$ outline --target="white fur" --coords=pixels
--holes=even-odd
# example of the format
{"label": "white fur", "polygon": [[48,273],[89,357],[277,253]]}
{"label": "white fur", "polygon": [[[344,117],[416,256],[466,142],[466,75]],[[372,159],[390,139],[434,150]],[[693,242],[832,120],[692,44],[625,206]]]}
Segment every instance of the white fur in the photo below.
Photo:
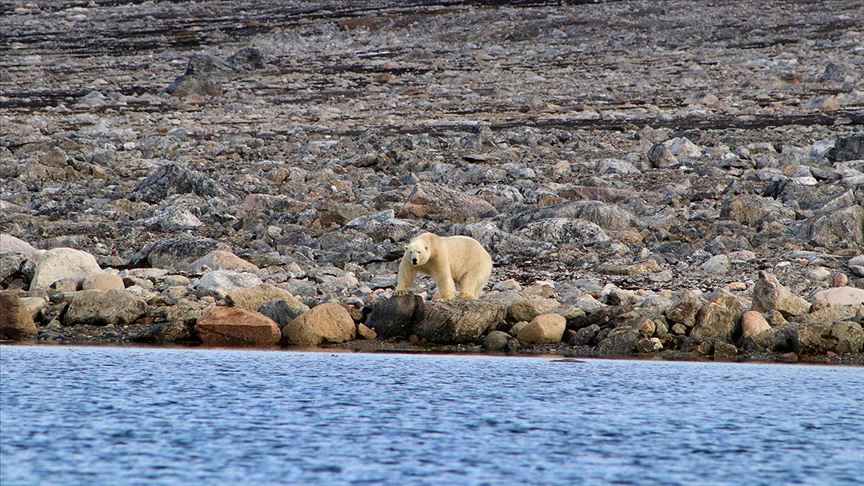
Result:
{"label": "white fur", "polygon": [[460,298],[468,300],[477,299],[482,289],[489,280],[492,270],[492,259],[488,252],[473,238],[462,236],[440,237],[430,233],[423,233],[412,240],[405,248],[405,253],[400,263],[397,286],[395,290],[395,295],[407,294],[418,272],[430,275],[437,284],[437,300],[449,300],[456,297],[456,283],[460,287]]}

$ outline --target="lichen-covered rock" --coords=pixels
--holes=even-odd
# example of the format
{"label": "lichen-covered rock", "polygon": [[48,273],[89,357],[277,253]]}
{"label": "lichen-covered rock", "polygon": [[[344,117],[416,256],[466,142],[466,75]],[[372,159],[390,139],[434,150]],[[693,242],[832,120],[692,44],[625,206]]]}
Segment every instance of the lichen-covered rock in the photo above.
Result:
{"label": "lichen-covered rock", "polygon": [[667,319],[674,323],[681,323],[688,327],[694,326],[696,322],[696,316],[698,312],[707,302],[705,299],[690,290],[686,290],[682,292],[677,301],[667,313]]}
{"label": "lichen-covered rock", "polygon": [[639,334],[637,329],[627,326],[620,326],[610,331],[605,339],[600,342],[596,349],[597,354],[602,357],[619,357],[628,356],[632,354],[637,343]]}
{"label": "lichen-covered rock", "polygon": [[786,316],[795,316],[807,313],[810,309],[810,305],[807,301],[800,297],[795,295],[780,283],[776,277],[765,271],[760,271],[758,279],[754,287],[753,294],[753,310],[761,312],[776,310],[781,312]]}
{"label": "lichen-covered rock", "polygon": [[86,325],[97,326],[120,325],[132,323],[145,314],[147,307],[145,302],[124,290],[84,290],[73,294],[71,301],[63,317],[63,322],[65,326]]}
{"label": "lichen-covered rock", "polygon": [[484,347],[489,351],[506,351],[511,337],[509,334],[501,331],[491,331],[486,337],[484,341]]}
{"label": "lichen-covered rock", "polygon": [[424,305],[424,314],[423,319],[416,323],[413,330],[415,334],[431,343],[440,344],[460,344],[473,343],[485,332],[505,319],[506,315],[506,305],[484,301],[472,301],[452,300],[441,302],[435,302]]}
{"label": "lichen-covered rock", "polygon": [[289,301],[285,300],[275,300],[269,301],[261,305],[256,311],[274,320],[281,328],[301,315],[305,312],[309,310],[309,307],[293,298]]}
{"label": "lichen-covered rock", "polygon": [[803,354],[823,354],[827,352],[846,353],[860,353],[864,347],[864,331],[859,323],[849,321],[824,322],[796,325],[798,337],[798,348],[796,352]]}
{"label": "lichen-covered rock", "polygon": [[340,343],[352,340],[356,337],[356,326],[348,311],[341,305],[333,303],[327,303],[316,306],[304,313],[285,326],[282,330],[283,341],[287,344],[297,346],[318,346],[322,344]]}
{"label": "lichen-covered rock", "polygon": [[698,341],[714,339],[731,342],[740,329],[740,322],[742,315],[742,304],[735,296],[725,292],[718,292],[713,298],[698,311],[696,318],[696,322],[690,336]]}

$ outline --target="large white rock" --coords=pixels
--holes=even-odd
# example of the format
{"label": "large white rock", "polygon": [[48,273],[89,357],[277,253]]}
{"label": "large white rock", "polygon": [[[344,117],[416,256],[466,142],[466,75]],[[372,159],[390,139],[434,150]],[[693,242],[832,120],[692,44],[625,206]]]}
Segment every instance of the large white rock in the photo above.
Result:
{"label": "large white rock", "polygon": [[212,296],[218,299],[224,299],[230,293],[245,288],[256,287],[262,284],[260,278],[253,274],[224,270],[216,270],[204,274],[201,278],[196,281],[197,293],[199,297],[208,296]]}
{"label": "large white rock", "polygon": [[38,250],[25,241],[11,235],[3,233],[5,234],[0,234],[0,253],[14,253],[28,255],[32,255],[38,252]]}
{"label": "large white rock", "polygon": [[48,289],[54,282],[66,279],[80,281],[95,272],[100,272],[101,270],[94,256],[86,252],[70,248],[60,248],[49,249],[34,256],[35,268],[30,284],[30,290],[39,289]]}
{"label": "large white rock", "polygon": [[855,306],[864,304],[864,289],[846,286],[831,288],[820,291],[814,294],[813,301],[818,302],[826,303],[832,307],[836,307]]}

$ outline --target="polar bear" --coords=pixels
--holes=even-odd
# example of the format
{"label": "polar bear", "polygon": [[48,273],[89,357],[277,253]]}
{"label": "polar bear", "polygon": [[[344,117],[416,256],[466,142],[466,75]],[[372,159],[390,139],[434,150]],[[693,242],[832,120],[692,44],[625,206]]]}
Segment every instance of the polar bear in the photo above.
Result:
{"label": "polar bear", "polygon": [[493,266],[492,259],[488,252],[475,239],[465,236],[441,237],[431,233],[424,233],[412,239],[405,247],[405,252],[399,266],[398,281],[394,295],[406,295],[418,272],[429,275],[435,280],[437,287],[437,295],[434,300],[449,300],[454,298],[456,294],[455,282],[460,286],[460,299],[471,300],[477,299],[482,289],[490,278]]}

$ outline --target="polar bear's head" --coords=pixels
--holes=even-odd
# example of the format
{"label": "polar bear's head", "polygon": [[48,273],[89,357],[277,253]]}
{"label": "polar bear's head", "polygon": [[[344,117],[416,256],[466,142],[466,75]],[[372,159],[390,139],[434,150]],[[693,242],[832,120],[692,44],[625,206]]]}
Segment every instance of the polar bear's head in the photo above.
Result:
{"label": "polar bear's head", "polygon": [[427,263],[431,255],[429,242],[422,238],[416,238],[407,245],[405,247],[405,255],[409,257],[410,261],[413,266],[421,266]]}

